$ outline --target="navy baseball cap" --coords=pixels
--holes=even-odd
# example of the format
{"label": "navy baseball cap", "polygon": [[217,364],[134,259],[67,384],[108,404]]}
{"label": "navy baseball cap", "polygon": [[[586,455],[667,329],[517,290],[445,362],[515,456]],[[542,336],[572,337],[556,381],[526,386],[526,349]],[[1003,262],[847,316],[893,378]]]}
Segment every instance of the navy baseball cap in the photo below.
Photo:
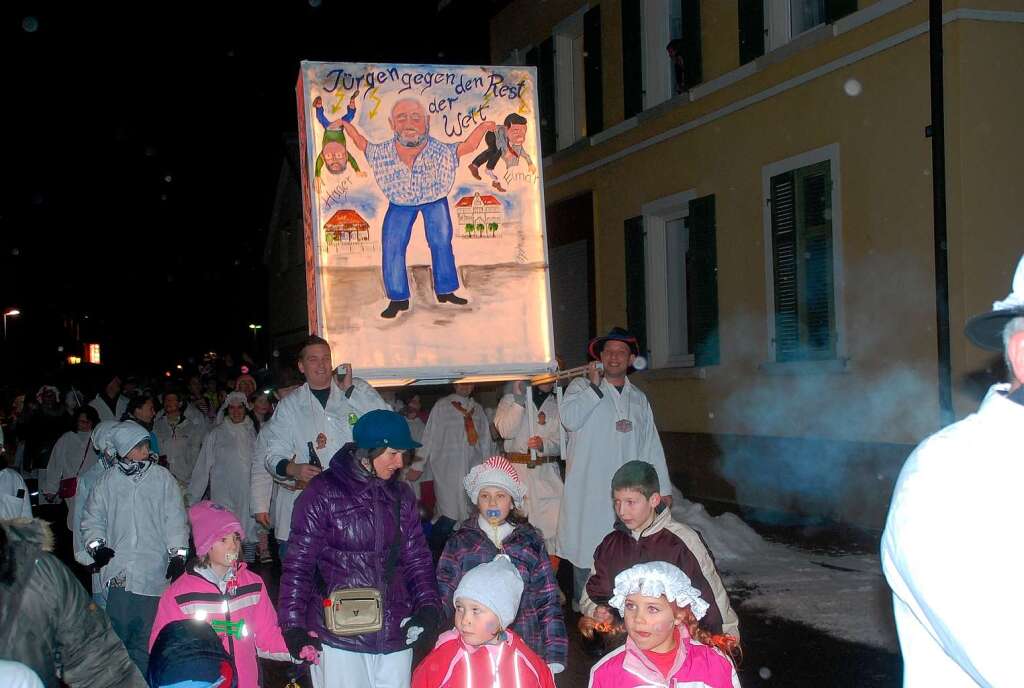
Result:
{"label": "navy baseball cap", "polygon": [[358,447],[365,449],[374,449],[382,447],[387,447],[399,450],[409,450],[423,446],[412,439],[408,424],[404,417],[394,411],[377,409],[365,414],[360,417],[353,428],[353,438]]}

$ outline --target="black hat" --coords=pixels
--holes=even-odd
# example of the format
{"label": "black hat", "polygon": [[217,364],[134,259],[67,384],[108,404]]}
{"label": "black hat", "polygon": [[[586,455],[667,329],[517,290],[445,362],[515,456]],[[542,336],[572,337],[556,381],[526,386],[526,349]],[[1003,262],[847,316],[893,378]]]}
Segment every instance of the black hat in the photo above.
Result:
{"label": "black hat", "polygon": [[640,352],[637,338],[621,327],[613,327],[607,335],[594,338],[590,343],[588,349],[591,357],[596,360],[600,358],[600,354],[603,349],[606,342],[611,341],[620,341],[626,343],[629,347],[632,354],[638,356]]}
{"label": "black hat", "polygon": [[973,317],[966,323],[965,332],[968,338],[979,347],[992,351],[1003,351],[1003,345],[1002,335],[1007,324],[1016,317],[1024,317],[1024,256],[1019,263],[1013,280],[1011,293],[1004,300],[993,302],[993,310]]}

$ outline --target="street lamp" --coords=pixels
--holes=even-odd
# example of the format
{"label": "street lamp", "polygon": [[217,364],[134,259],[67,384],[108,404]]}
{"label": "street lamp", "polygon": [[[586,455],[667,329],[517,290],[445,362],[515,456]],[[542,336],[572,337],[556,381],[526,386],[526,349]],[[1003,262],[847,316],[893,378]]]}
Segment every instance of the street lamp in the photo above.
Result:
{"label": "street lamp", "polygon": [[257,335],[258,337],[258,330],[262,329],[263,326],[260,324],[250,323],[249,326],[253,333],[254,343],[254,348],[258,348]]}
{"label": "street lamp", "polygon": [[4,339],[6,342],[7,332],[7,321],[8,317],[16,317],[20,315],[20,310],[11,308],[3,312]]}

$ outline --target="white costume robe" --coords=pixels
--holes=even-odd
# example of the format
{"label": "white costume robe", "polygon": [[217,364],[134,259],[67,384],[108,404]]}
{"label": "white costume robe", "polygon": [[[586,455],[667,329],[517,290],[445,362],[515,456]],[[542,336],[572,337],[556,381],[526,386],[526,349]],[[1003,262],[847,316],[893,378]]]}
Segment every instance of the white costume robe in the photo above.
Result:
{"label": "white costume robe", "polygon": [[127,409],[128,401],[127,397],[120,395],[115,403],[115,411],[111,412],[110,408],[104,400],[98,395],[88,403],[97,411],[100,421],[111,420],[120,421]]}
{"label": "white costume robe", "polygon": [[161,454],[167,457],[169,470],[181,486],[187,487],[198,458],[206,432],[206,424],[204,420],[197,420],[195,416],[187,413],[182,414],[176,424],[172,425],[162,410],[155,418],[153,432],[157,436]]}
{"label": "white costume robe", "polygon": [[[53,448],[48,464],[40,481],[40,490],[45,494],[57,494],[62,480],[67,478],[78,477],[98,461],[96,454],[91,448],[90,432],[69,431],[59,438]],[[66,500],[68,511],[67,525],[71,530],[75,496]]]}
{"label": "white costume robe", "polygon": [[[470,515],[471,507],[463,485],[463,480],[469,470],[494,454],[496,450],[490,434],[490,425],[483,408],[475,401],[466,397],[451,394],[438,400],[432,409],[427,421],[418,455],[429,464],[434,481],[434,487],[437,504],[436,509],[439,514],[460,523]],[[475,447],[468,444],[463,414],[453,407],[452,402],[460,402],[464,409],[471,411],[473,423],[478,437]]]}
{"label": "white costume robe", "polygon": [[[421,498],[421,483],[433,480],[427,461],[416,452],[413,454],[412,461],[409,467],[403,471],[403,478],[409,484],[418,500]],[[417,442],[422,442],[422,438],[425,430],[426,424],[418,416],[410,418],[405,416],[413,440]],[[410,480],[405,476],[409,470],[421,471],[422,475],[415,480]]]}
{"label": "white costume robe", "polygon": [[0,520],[6,520],[18,518],[32,518],[31,502],[29,492],[24,480],[18,472],[11,468],[0,469]]}
{"label": "white costume robe", "polygon": [[[332,381],[329,397],[325,408],[314,396],[307,383],[289,395],[278,404],[271,424],[274,430],[267,436],[266,470],[276,476],[276,467],[282,461],[294,460],[299,463],[309,463],[309,453],[307,443],[311,442],[323,468],[327,468],[335,453],[352,440],[352,428],[359,416],[376,409],[391,410],[379,393],[363,380],[355,378],[350,398]],[[272,518],[275,525],[275,537],[279,540],[288,540],[292,510],[300,492],[279,488],[275,490]],[[317,437],[323,433],[325,443],[323,447],[318,447]]]}
{"label": "white costume robe", "polygon": [[1021,669],[1008,643],[1017,635],[1011,630],[1024,613],[1024,599],[1014,591],[1022,562],[1018,538],[1024,515],[1020,494],[1024,479],[1024,460],[1021,449],[1024,438],[1024,405],[1006,397],[1008,384],[993,386],[977,412],[924,440],[905,462],[897,482],[881,543],[881,566],[893,593],[894,612],[904,664],[903,681],[904,688],[966,688],[1022,685]]}
{"label": "white costume robe", "polygon": [[[532,468],[516,462],[516,469],[527,488],[525,506],[529,522],[543,533],[549,553],[555,551],[560,508],[564,492],[557,462],[547,462]],[[499,402],[494,421],[496,428],[505,441],[505,451],[521,454],[529,454],[530,418],[525,409],[526,398],[506,393]],[[553,390],[538,409],[533,398],[528,402],[534,417],[534,434],[543,438],[543,449],[541,453],[546,457],[558,457],[560,453],[560,421],[557,400]]]}
{"label": "white costume robe", "polygon": [[[646,396],[627,379],[621,393],[606,379],[602,379],[599,396],[587,378],[573,379],[564,394],[560,411],[562,424],[568,432],[565,494],[559,520],[557,554],[580,568],[592,568],[594,549],[613,528],[615,517],[610,492],[612,476],[619,467],[631,460],[641,460],[653,464],[658,474],[661,494],[671,494],[672,489],[663,448],[656,428],[652,411]],[[628,421],[628,431],[620,431],[616,425],[620,421]]]}
{"label": "white costume robe", "polygon": [[190,506],[202,500],[204,493],[210,487],[210,499],[231,511],[239,520],[243,528],[245,541],[255,542],[258,537],[255,521],[250,514],[251,482],[251,461],[256,440],[256,434],[251,418],[245,417],[241,423],[235,423],[229,419],[214,428],[205,438],[188,486],[187,499]]}

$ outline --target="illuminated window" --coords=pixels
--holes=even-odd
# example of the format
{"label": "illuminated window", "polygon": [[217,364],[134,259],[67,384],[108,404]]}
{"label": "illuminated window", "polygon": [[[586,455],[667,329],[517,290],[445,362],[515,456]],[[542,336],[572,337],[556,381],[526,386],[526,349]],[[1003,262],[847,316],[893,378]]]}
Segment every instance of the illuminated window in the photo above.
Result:
{"label": "illuminated window", "polygon": [[91,364],[101,364],[101,351],[99,343],[91,343],[86,345],[86,361]]}

